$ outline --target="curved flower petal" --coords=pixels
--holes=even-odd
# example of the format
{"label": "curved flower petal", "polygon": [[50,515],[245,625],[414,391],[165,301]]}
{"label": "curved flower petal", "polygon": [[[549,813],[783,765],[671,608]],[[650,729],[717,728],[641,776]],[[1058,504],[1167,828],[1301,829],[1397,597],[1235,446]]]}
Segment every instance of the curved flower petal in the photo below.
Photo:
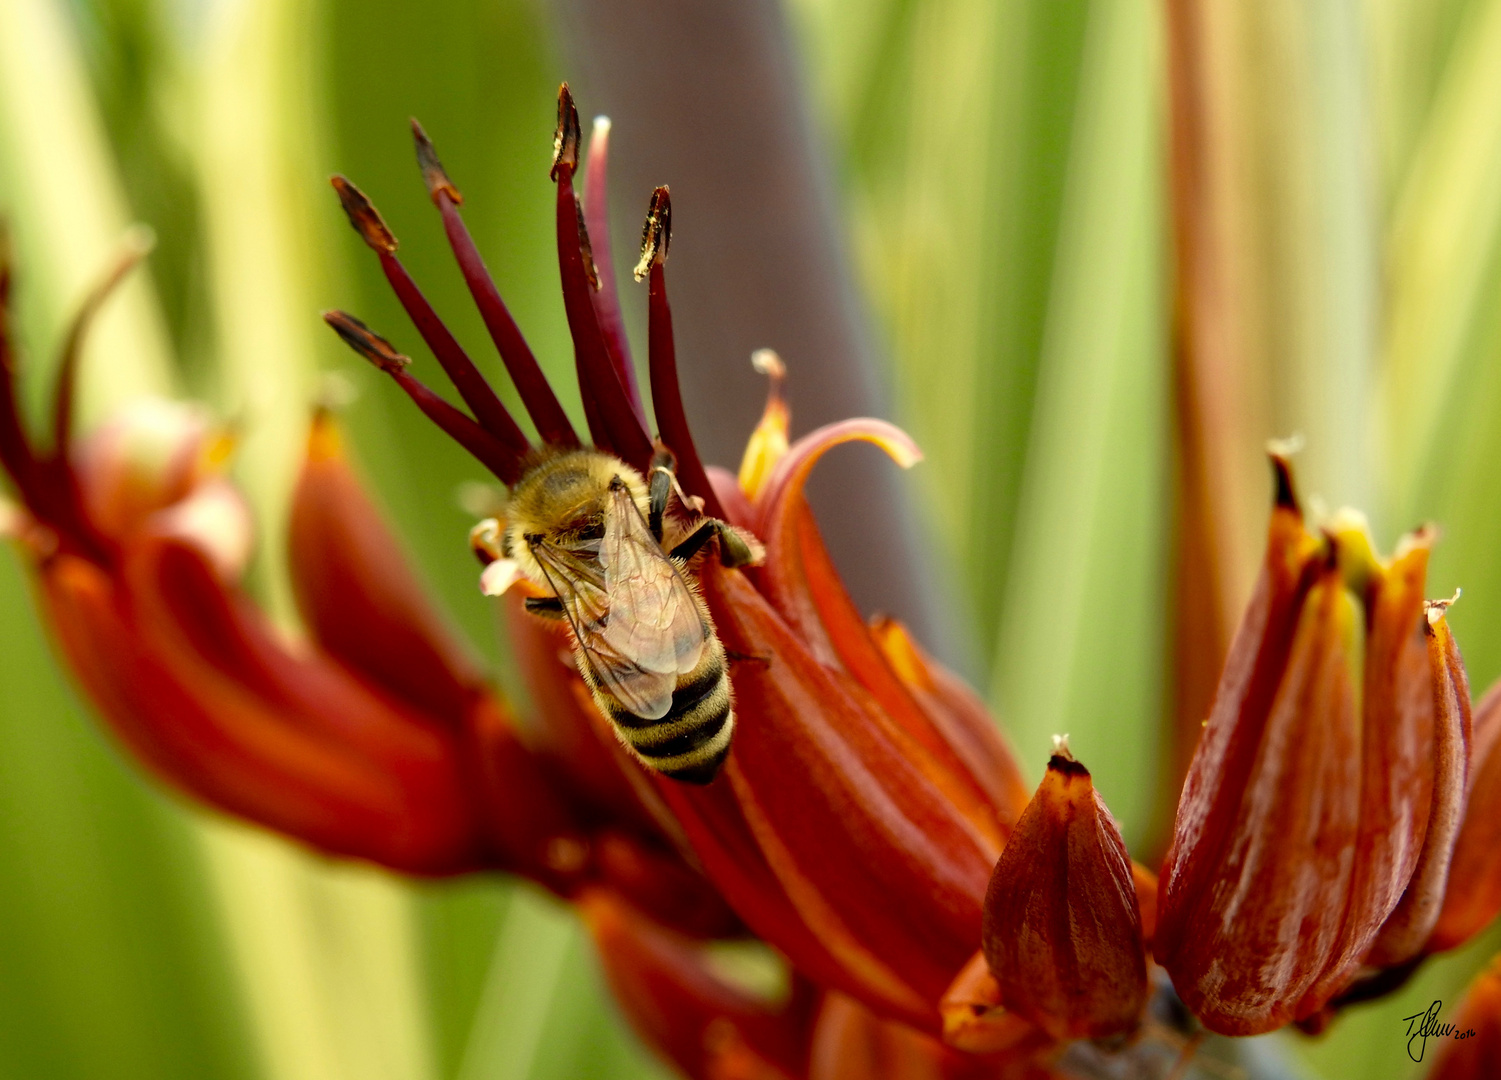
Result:
{"label": "curved flower petal", "polygon": [[967,1053],[982,1054],[1009,1053],[1031,1049],[1039,1050],[1052,1044],[1053,1039],[1034,1024],[1004,1007],[1000,987],[982,951],[978,951],[961,971],[940,1001],[944,1042]]}
{"label": "curved flower petal", "polygon": [[1171,849],[1164,864],[1156,953],[1187,1005],[1210,1029],[1226,1034],[1250,1034],[1273,1029],[1296,1018],[1300,1000],[1322,974],[1338,943],[1348,893],[1358,814],[1356,707],[1348,656],[1356,619],[1337,569],[1330,565],[1305,529],[1286,482],[1273,514],[1263,575],[1232,649],[1214,706],[1184,787]]}
{"label": "curved flower petal", "polygon": [[1466,672],[1444,615],[1446,604],[1429,604],[1424,623],[1432,687],[1433,739],[1432,758],[1434,775],[1432,804],[1422,847],[1403,896],[1384,924],[1365,962],[1379,968],[1401,966],[1419,954],[1439,918],[1449,877],[1453,852],[1463,819],[1472,737],[1471,704]]}
{"label": "curved flower petal", "polygon": [[[1008,828],[1025,803],[996,783],[996,774],[1007,769],[996,757],[1010,758],[999,738],[976,734],[973,710],[961,709],[959,715],[970,722],[961,727],[949,722],[958,717],[925,709],[846,592],[802,494],[812,468],[829,448],[860,439],[882,447],[904,468],[920,460],[920,452],[904,433],[883,421],[855,420],[824,427],[802,439],[777,462],[760,504],[762,534],[767,546],[766,564],[761,576],[767,596],[819,661],[831,667],[841,667],[876,700],[872,716],[889,731],[890,737],[906,744],[906,753],[999,852]],[[995,730],[987,715],[979,723]]]}
{"label": "curved flower petal", "polygon": [[807,1003],[796,996],[781,1005],[757,999],[713,974],[697,944],[644,918],[621,899],[602,889],[589,889],[579,897],[579,909],[595,941],[609,984],[631,1023],[644,1040],[695,1080],[739,1077],[748,1080],[790,1080],[805,1074],[809,1022]]}
{"label": "curved flower petal", "polygon": [[1347,933],[1344,949],[1330,964],[1329,983],[1346,982],[1368,953],[1384,921],[1396,907],[1418,862],[1433,800],[1433,696],[1427,679],[1429,662],[1420,627],[1423,617],[1423,588],[1432,536],[1426,534],[1388,568],[1372,567],[1364,593],[1367,615],[1363,692],[1363,737],[1361,747],[1361,808],[1348,921],[1359,933]]}
{"label": "curved flower petal", "polygon": [[750,924],[810,973],[795,947],[759,920],[743,884],[720,879],[723,851],[705,850],[699,842],[718,843],[710,828],[693,837],[692,819],[741,821],[791,904],[817,940],[860,974],[835,982],[880,1008],[892,1008],[937,1029],[936,1002],[979,938],[980,899],[997,851],[927,776],[857,683],[811,658],[788,626],[742,575],[707,567],[702,576],[704,591],[726,649],[751,659],[735,665],[736,708],[755,721],[742,725],[726,768],[727,781],[697,793],[663,780],[657,786],[691,837],[710,877]]}
{"label": "curved flower petal", "polygon": [[1478,933],[1501,912],[1501,681],[1488,691],[1474,710],[1474,764],[1466,811],[1454,849],[1449,878],[1452,885],[1447,889],[1440,915],[1425,949],[1433,953],[1458,947]]}

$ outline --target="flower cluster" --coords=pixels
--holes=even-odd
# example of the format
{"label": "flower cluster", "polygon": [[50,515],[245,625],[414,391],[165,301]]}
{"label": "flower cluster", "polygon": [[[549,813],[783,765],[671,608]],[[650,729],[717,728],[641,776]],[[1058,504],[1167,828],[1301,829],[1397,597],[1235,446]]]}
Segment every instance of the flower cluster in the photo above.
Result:
{"label": "flower cluster", "polygon": [[[646,1041],[692,1078],[1031,1077],[1086,1075],[1115,1055],[1166,1071],[1205,1031],[1246,1036],[1293,1024],[1316,1031],[1346,1004],[1391,991],[1428,955],[1466,942],[1501,910],[1501,695],[1490,693],[1475,710],[1443,603],[1423,599],[1431,531],[1417,531],[1382,561],[1353,513],[1306,525],[1286,457],[1273,453],[1275,495],[1261,580],[1236,638],[1185,785],[1161,878],[1133,860],[1088,771],[1062,736],[1034,793],[980,700],[890,619],[864,620],[843,588],[802,493],[811,470],[827,450],[854,439],[877,444],[903,467],[920,457],[906,435],[879,420],[845,420],[792,441],[779,360],[757,354],[771,391],[737,476],[700,461],[679,396],[666,277],[672,206],[666,187],[652,193],[636,277],[648,279],[651,424],[642,405],[609,253],[605,190],[608,127],[595,128],[577,198],[583,135],[565,85],[553,155],[559,265],[590,445],[645,473],[665,447],[676,461],[682,513],[719,517],[761,540],[764,564],[731,570],[699,554],[688,566],[729,657],[738,723],[729,759],[712,783],[690,786],[642,768],[618,743],[571,656],[569,625],[528,614],[524,587],[502,599],[537,716],[524,725],[431,609],[345,459],[334,418],[316,414],[292,508],[289,564],[307,642],[288,643],[240,586],[249,516],[221,471],[225,442],[196,411],[159,405],[132,411],[79,441],[69,432],[75,349],[61,366],[49,448],[25,433],[4,321],[9,277],[0,269],[0,458],[21,500],[9,524],[34,566],[40,603],[64,655],[120,742],[162,779],[200,801],[328,852],[423,876],[498,870],[533,880],[578,907],[621,1006]],[[415,123],[417,162],[468,286],[538,436],[531,442],[405,271],[394,235],[352,182],[333,178],[342,205],[469,411],[455,407],[410,374],[410,360],[351,315],[331,311],[326,321],[508,486],[553,452],[583,445],[499,295],[462,220],[460,193]],[[768,999],[722,979],[709,959],[709,942],[752,936],[786,958],[788,992]],[[1478,984],[1465,1021],[1494,1040],[1501,1018],[1495,973]],[[1484,1076],[1485,1058],[1472,1046],[1440,1063],[1444,1078]]]}

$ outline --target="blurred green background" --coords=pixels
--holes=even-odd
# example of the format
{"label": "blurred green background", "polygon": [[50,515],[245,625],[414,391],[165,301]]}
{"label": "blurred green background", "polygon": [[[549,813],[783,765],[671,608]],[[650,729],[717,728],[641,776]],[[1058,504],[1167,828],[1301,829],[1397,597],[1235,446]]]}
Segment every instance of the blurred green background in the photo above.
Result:
{"label": "blurred green background", "polygon": [[[931,558],[955,573],[954,631],[975,643],[990,694],[1026,764],[1041,766],[1050,733],[1068,730],[1134,845],[1147,841],[1156,800],[1170,566],[1170,261],[1163,9],[1148,0],[790,0],[787,11],[845,211],[843,227],[883,348],[894,413],[929,453],[911,479]],[[422,116],[467,195],[466,216],[515,315],[561,388],[572,362],[556,283],[547,164],[556,84],[567,72],[545,4],[512,0],[0,0],[0,212],[10,220],[19,268],[19,332],[35,399],[70,311],[130,220],[155,226],[158,251],[100,321],[88,353],[84,408],[91,419],[131,394],[168,391],[206,399],[243,433],[238,470],[263,528],[254,586],[279,617],[291,619],[279,540],[308,403],[335,370],[357,391],[346,415],[360,463],[448,611],[502,670],[489,610],[477,592],[454,490],[478,470],[318,325],[319,310],[347,306],[413,351],[417,342],[325,186],[333,170],[356,177],[403,240],[403,258],[463,341],[485,340],[411,162],[405,118]],[[5,559],[0,577],[0,1076],[428,1080],[664,1076],[612,1012],[573,917],[534,891],[491,880],[415,885],[367,868],[335,864],[182,804],[121,759],[52,661],[17,560]],[[1501,0],[1269,0],[1228,21],[1219,78],[1249,197],[1243,216],[1268,253],[1258,263],[1270,434],[1305,433],[1309,490],[1367,506],[1386,548],[1403,525],[1433,518],[1445,528],[1429,591],[1466,590],[1452,618],[1478,689],[1501,673],[1501,202]],[[1457,990],[1498,943],[1494,933],[1386,1003],[1353,1011],[1323,1040],[1273,1040],[1308,1076],[1410,1077],[1397,1019]]]}

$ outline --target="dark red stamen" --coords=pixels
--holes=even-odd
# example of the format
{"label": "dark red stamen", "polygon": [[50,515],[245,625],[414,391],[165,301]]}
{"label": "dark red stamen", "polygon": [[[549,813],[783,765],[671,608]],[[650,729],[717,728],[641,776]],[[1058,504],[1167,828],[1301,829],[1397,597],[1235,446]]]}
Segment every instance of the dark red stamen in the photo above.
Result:
{"label": "dark red stamen", "polygon": [[0,231],[0,460],[14,480],[23,499],[31,503],[30,489],[33,485],[33,457],[22,427],[15,391],[15,358],[12,352],[9,328],[9,302],[12,279],[7,232]]}
{"label": "dark red stamen", "polygon": [[369,199],[346,178],[336,175],[330,179],[352,224],[379,259],[384,273],[402,305],[482,428],[521,458],[530,452],[530,443],[498,397],[434,310],[395,254],[396,241]]}
{"label": "dark red stamen", "polygon": [[[111,544],[98,533],[84,513],[77,477],[70,467],[66,443],[59,443],[50,456],[44,457],[35,450],[27,435],[18,400],[16,381],[16,360],[11,343],[9,317],[10,309],[11,274],[7,234],[0,228],[0,462],[11,476],[20,496],[33,517],[55,530],[59,541],[69,549],[103,566],[112,561]],[[76,353],[93,312],[123,276],[123,270],[109,275],[104,286],[94,290],[75,320],[67,339]],[[55,398],[71,401],[72,393],[59,386]],[[141,252],[129,258],[126,269],[138,262]]]}
{"label": "dark red stamen", "polygon": [[592,298],[605,347],[640,424],[646,429],[646,419],[638,388],[632,355],[622,319],[610,235],[607,184],[610,122],[607,117],[596,118],[590,142],[584,182],[583,206],[586,230],[591,243],[598,284]]}
{"label": "dark red stamen", "polygon": [[411,122],[418,161],[431,197],[442,215],[445,231],[467,285],[512,380],[544,443],[562,446],[578,446],[577,434],[549,385],[535,357],[503,301],[458,210],[463,198],[447,175],[423,129],[414,118]]}
{"label": "dark red stamen", "polygon": [[388,341],[372,331],[360,320],[342,311],[324,312],[323,319],[353,350],[393,378],[401,388],[433,422],[508,485],[516,484],[523,473],[522,462],[523,456],[405,371],[411,360],[394,349]]}
{"label": "dark red stamen", "polygon": [[156,242],[149,229],[137,225],[128,232],[121,250],[107,273],[89,292],[75,315],[65,340],[58,366],[53,407],[53,427],[56,451],[63,454],[71,437],[78,366],[85,334],[99,308],[128,274],[148,255]]}
{"label": "dark red stamen", "polygon": [[649,374],[655,413],[661,438],[677,457],[677,475],[686,492],[703,498],[707,515],[722,518],[725,514],[710,483],[690,433],[682,403],[676,365],[671,311],[666,291],[664,265],[670,240],[671,206],[668,188],[662,185],[653,192],[643,232],[641,260],[635,271],[637,278],[649,275]]}
{"label": "dark red stamen", "polygon": [[[650,437],[632,409],[625,390],[608,356],[595,312],[591,285],[584,265],[578,209],[572,182],[577,160],[579,135],[577,114],[565,83],[560,90],[560,127],[555,139],[555,160],[552,172],[557,182],[556,225],[561,282],[568,322],[574,343],[577,371],[592,436],[597,444],[613,452],[638,469],[646,469],[652,453]],[[594,398],[591,411],[589,398]]]}

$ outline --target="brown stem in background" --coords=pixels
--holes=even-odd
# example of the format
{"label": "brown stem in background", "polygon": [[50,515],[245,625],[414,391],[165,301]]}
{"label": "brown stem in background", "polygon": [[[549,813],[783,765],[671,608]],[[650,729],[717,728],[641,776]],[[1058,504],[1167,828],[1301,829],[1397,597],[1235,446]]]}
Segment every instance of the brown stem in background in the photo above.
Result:
{"label": "brown stem in background", "polygon": [[[782,6],[770,0],[710,4],[692,0],[553,0],[552,6],[578,98],[613,120],[610,168],[614,196],[627,222],[657,184],[671,184],[677,230],[673,240],[673,313],[687,414],[705,460],[734,468],[764,401],[765,383],[748,362],[753,349],[774,347],[789,365],[788,391],[798,431],[854,415],[888,413],[869,330],[851,279],[825,155],[805,106],[801,73]],[[894,471],[878,452],[837,453],[820,466],[811,495],[823,534],[860,609],[896,614],[947,660],[953,656],[927,561]],[[640,287],[622,297],[627,312],[646,306]]]}
{"label": "brown stem in background", "polygon": [[1208,54],[1207,13],[1201,0],[1167,0],[1170,124],[1169,171],[1173,269],[1174,552],[1170,603],[1171,639],[1167,736],[1158,835],[1165,842],[1181,785],[1210,708],[1227,649],[1248,590],[1251,559],[1246,557],[1243,507],[1249,493],[1236,455],[1252,399],[1246,351],[1237,336],[1225,251],[1224,200],[1215,170],[1224,168],[1225,108],[1214,98]]}

